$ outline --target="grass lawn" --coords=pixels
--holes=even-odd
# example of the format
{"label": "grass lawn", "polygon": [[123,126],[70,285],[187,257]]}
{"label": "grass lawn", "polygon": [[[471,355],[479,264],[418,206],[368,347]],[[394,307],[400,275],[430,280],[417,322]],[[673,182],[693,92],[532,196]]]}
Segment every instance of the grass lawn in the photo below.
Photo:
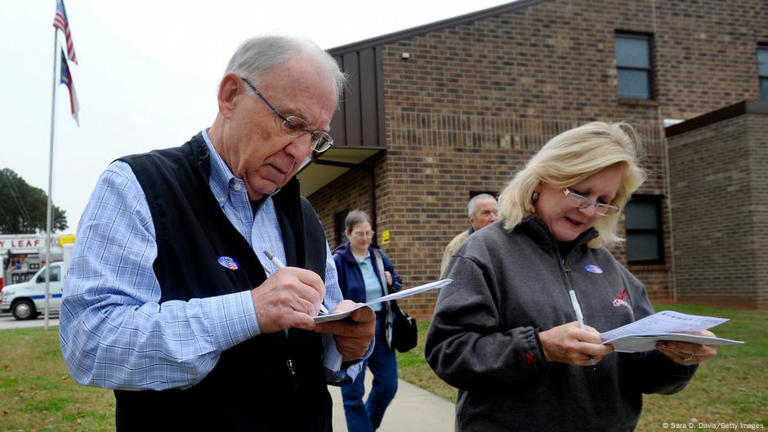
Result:
{"label": "grass lawn", "polygon": [[[674,395],[649,395],[644,398],[645,404],[637,431],[652,431],[663,430],[663,422],[683,424],[693,423],[698,430],[698,423],[729,423],[762,424],[764,428],[768,428],[768,360],[768,310],[738,310],[678,304],[655,305],[656,310],[674,310],[686,313],[726,317],[732,320],[713,329],[718,336],[746,341],[745,345],[720,347],[718,354],[715,358],[701,365],[694,378],[685,390]],[[398,354],[399,374],[401,378],[440,396],[455,402],[456,398],[456,389],[446,384],[433,373],[424,359],[424,343],[429,323],[420,320],[419,345],[409,353]]]}
{"label": "grass lawn", "polygon": [[[746,345],[721,347],[717,357],[701,366],[692,382],[683,392],[670,396],[652,395],[645,398],[645,407],[638,431],[661,431],[663,422],[676,423],[758,423],[768,428],[768,370],[765,366],[768,355],[768,310],[736,310],[684,305],[657,305],[657,310],[670,309],[688,313],[728,317],[732,320],[713,330],[722,337],[748,341]],[[111,391],[80,386],[73,381],[65,367],[59,348],[58,329],[54,327],[46,332],[39,328],[0,331],[0,431],[101,431],[114,429],[114,398]],[[424,360],[423,347],[429,322],[420,321],[419,345],[411,352],[397,355],[401,378],[447,399],[455,401],[457,391],[436,377]]]}
{"label": "grass lawn", "polygon": [[114,397],[111,391],[81,386],[72,379],[65,365],[60,351],[58,327],[51,327],[47,332],[42,328],[0,330],[0,431],[97,431],[114,430]]}

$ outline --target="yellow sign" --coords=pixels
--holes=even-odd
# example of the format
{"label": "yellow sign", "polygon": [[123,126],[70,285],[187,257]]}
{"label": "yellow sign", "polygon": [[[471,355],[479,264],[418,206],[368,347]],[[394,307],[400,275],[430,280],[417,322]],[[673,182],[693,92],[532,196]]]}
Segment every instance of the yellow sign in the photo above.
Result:
{"label": "yellow sign", "polygon": [[59,238],[59,245],[62,246],[66,244],[73,244],[75,240],[75,235],[71,234],[69,235],[61,235]]}
{"label": "yellow sign", "polygon": [[386,230],[382,232],[382,236],[381,245],[383,247],[389,244],[390,240],[390,231],[388,230]]}

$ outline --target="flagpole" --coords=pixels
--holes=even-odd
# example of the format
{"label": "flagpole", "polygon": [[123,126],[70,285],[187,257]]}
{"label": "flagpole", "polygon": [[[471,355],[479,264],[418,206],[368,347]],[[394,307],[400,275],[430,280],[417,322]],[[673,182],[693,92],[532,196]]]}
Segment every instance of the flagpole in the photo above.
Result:
{"label": "flagpole", "polygon": [[44,320],[44,327],[47,332],[49,325],[49,309],[50,287],[51,259],[51,240],[52,218],[52,182],[53,160],[54,138],[55,116],[55,107],[57,80],[57,59],[58,29],[54,28],[53,70],[52,100],[51,107],[51,115],[50,138],[49,156],[48,189],[46,219],[46,270]]}

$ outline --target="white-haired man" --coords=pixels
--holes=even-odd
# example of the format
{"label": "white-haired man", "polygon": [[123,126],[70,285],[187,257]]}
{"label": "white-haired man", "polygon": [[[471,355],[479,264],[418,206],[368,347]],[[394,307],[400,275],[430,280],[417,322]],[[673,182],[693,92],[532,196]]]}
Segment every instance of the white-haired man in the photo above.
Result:
{"label": "white-haired man", "polygon": [[483,228],[489,224],[498,220],[499,216],[498,204],[495,197],[487,193],[483,193],[474,196],[469,202],[467,206],[468,214],[468,220],[470,224],[470,228],[454,237],[446,247],[442,258],[441,265],[440,274],[444,275],[452,256],[465,240],[474,232]]}
{"label": "white-haired man", "polygon": [[[331,399],[325,384],[339,384],[355,377],[360,368],[359,360],[369,354],[376,319],[369,307],[353,312],[352,319],[316,325],[313,318],[324,305],[330,310],[347,310],[356,304],[341,299],[335,266],[317,216],[301,195],[295,173],[312,152],[323,152],[333,144],[328,130],[345,77],[331,57],[309,40],[282,36],[264,36],[245,41],[232,57],[218,88],[218,113],[211,127],[200,132],[183,146],[124,157],[112,163],[100,179],[80,223],[61,313],[61,345],[68,367],[78,383],[115,389],[117,430],[202,430],[331,431]],[[279,268],[264,252],[269,251],[289,267]]]}

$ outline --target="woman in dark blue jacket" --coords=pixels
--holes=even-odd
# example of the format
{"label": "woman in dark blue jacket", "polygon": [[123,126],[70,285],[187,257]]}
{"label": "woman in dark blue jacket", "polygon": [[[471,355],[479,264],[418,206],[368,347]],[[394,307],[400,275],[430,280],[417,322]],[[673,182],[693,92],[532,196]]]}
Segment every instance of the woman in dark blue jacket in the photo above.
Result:
{"label": "woman in dark blue jacket", "polygon": [[[387,292],[395,292],[401,288],[401,279],[394,271],[391,262],[383,252],[371,245],[374,233],[371,229],[371,220],[365,212],[358,210],[352,210],[345,219],[345,235],[348,241],[334,250],[334,259],[338,273],[339,284],[344,298],[359,302],[367,302],[385,295],[385,282]],[[373,374],[373,385],[367,400],[363,403],[365,370],[363,370],[352,383],[342,386],[342,393],[348,430],[352,432],[372,432],[380,426],[385,410],[394,397],[397,389],[397,365],[394,351],[391,347],[391,340],[386,330],[391,324],[391,316],[386,305],[380,303],[373,306],[377,318],[374,350],[367,360],[367,366]],[[385,276],[382,278],[377,261],[377,255],[381,256]]]}

